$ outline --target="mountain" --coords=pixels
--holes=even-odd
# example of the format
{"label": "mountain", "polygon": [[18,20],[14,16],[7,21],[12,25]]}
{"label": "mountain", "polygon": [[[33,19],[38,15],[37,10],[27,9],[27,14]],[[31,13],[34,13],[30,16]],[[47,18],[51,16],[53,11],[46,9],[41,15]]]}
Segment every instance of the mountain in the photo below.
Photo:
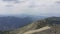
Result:
{"label": "mountain", "polygon": [[[46,34],[45,33],[48,34],[49,33],[50,34],[50,33],[52,34],[55,33],[55,27],[58,34],[60,34],[59,32],[60,32],[60,29],[59,28],[60,28],[60,17],[49,17],[41,20],[37,20],[37,21],[31,23],[23,27],[17,29],[16,30],[10,31],[10,34],[26,34],[26,33],[30,32],[29,34],[41,34],[41,32],[39,31],[42,28],[46,26],[50,27],[51,29],[47,29],[47,31],[43,29],[44,31],[42,31],[42,33]],[[56,28],[54,24],[56,24]],[[52,31],[50,32],[50,30]],[[35,31],[37,31],[36,33]],[[44,33],[44,32],[46,32]],[[31,31],[32,31],[32,32]],[[53,32],[52,32],[53,31]]]}
{"label": "mountain", "polygon": [[37,16],[27,15],[23,14],[25,15],[22,15],[18,16],[20,15],[12,16],[8,16],[0,15],[0,30],[4,30],[2,31],[7,30],[13,30],[24,26],[33,22],[34,21],[39,20],[46,17],[41,16]]}
{"label": "mountain", "polygon": [[13,16],[22,18],[27,17],[32,17],[32,18],[34,21],[39,20],[46,18],[48,17],[46,16],[45,16],[33,15],[24,14],[20,15],[15,15]]}
{"label": "mountain", "polygon": [[60,24],[60,17],[50,17],[45,19],[48,23],[49,24]]}
{"label": "mountain", "polygon": [[0,17],[0,30],[10,30],[14,29],[19,28],[32,22],[32,18],[31,17],[19,18],[11,16],[6,16],[8,17]]}
{"label": "mountain", "polygon": [[[24,26],[28,25],[37,20],[39,20],[46,17],[42,16],[38,16],[34,15],[36,16],[30,15],[22,14],[24,15],[8,15],[10,16],[6,15],[0,15],[0,34],[8,34],[10,31],[13,32],[11,31],[15,32],[13,30],[20,28],[22,28],[21,30],[25,28],[23,28],[21,27],[26,27]],[[17,32],[18,32],[18,31],[17,30]]]}

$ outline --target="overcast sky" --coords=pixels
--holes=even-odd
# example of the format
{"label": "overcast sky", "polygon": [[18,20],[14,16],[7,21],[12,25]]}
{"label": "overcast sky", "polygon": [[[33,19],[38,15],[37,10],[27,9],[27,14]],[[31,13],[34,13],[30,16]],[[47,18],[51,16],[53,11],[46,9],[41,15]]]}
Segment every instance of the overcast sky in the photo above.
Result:
{"label": "overcast sky", "polygon": [[9,1],[11,2],[7,1],[0,0],[0,15],[10,15],[23,14],[28,14],[35,15],[48,16],[60,16],[60,0],[21,0],[13,1],[15,0],[11,1],[13,0]]}

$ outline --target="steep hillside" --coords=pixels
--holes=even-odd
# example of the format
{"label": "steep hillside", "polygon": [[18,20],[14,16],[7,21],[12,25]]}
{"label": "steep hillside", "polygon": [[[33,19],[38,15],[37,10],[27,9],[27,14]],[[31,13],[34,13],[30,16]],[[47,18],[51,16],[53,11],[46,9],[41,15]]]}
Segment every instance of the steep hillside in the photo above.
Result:
{"label": "steep hillside", "polygon": [[[38,20],[34,22],[32,22],[32,23],[25,26],[21,28],[19,28],[10,32],[10,34],[24,34],[26,32],[30,31],[34,31],[46,26],[52,27],[50,28],[54,30],[55,27],[54,24],[57,24],[56,28],[58,29],[57,25],[58,27],[60,23],[60,17],[48,17],[50,18],[41,19],[43,20]],[[37,33],[35,31],[36,34],[39,33],[41,31],[37,32]],[[50,30],[46,31],[49,32],[50,32]],[[52,32],[52,34],[53,34],[53,33]]]}

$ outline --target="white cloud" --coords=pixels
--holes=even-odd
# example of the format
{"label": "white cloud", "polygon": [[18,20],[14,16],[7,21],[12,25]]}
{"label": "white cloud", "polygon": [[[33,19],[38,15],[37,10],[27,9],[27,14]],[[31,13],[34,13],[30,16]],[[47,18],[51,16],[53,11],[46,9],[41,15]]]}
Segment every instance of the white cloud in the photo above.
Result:
{"label": "white cloud", "polygon": [[[22,0],[24,1],[20,1],[20,3],[15,4],[11,2],[10,4],[6,3],[5,3],[2,1],[0,1],[0,14],[4,15],[11,14],[9,15],[16,14],[23,14],[23,13],[35,15],[44,15],[48,16],[48,15],[52,16],[55,15],[59,15],[60,11],[60,4],[56,3],[56,1],[60,1],[60,0]],[[10,8],[6,7],[6,5],[12,5],[12,7],[8,7]],[[52,14],[54,15],[51,15]]]}

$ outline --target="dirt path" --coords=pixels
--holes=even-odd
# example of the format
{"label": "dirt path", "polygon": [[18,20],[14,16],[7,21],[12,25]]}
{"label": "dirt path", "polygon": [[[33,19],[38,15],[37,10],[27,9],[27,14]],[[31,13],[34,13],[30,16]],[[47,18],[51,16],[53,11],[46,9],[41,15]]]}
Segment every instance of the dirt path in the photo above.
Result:
{"label": "dirt path", "polygon": [[36,32],[40,32],[51,28],[47,26],[44,27],[36,30],[31,30],[24,33],[25,34],[32,34]]}

